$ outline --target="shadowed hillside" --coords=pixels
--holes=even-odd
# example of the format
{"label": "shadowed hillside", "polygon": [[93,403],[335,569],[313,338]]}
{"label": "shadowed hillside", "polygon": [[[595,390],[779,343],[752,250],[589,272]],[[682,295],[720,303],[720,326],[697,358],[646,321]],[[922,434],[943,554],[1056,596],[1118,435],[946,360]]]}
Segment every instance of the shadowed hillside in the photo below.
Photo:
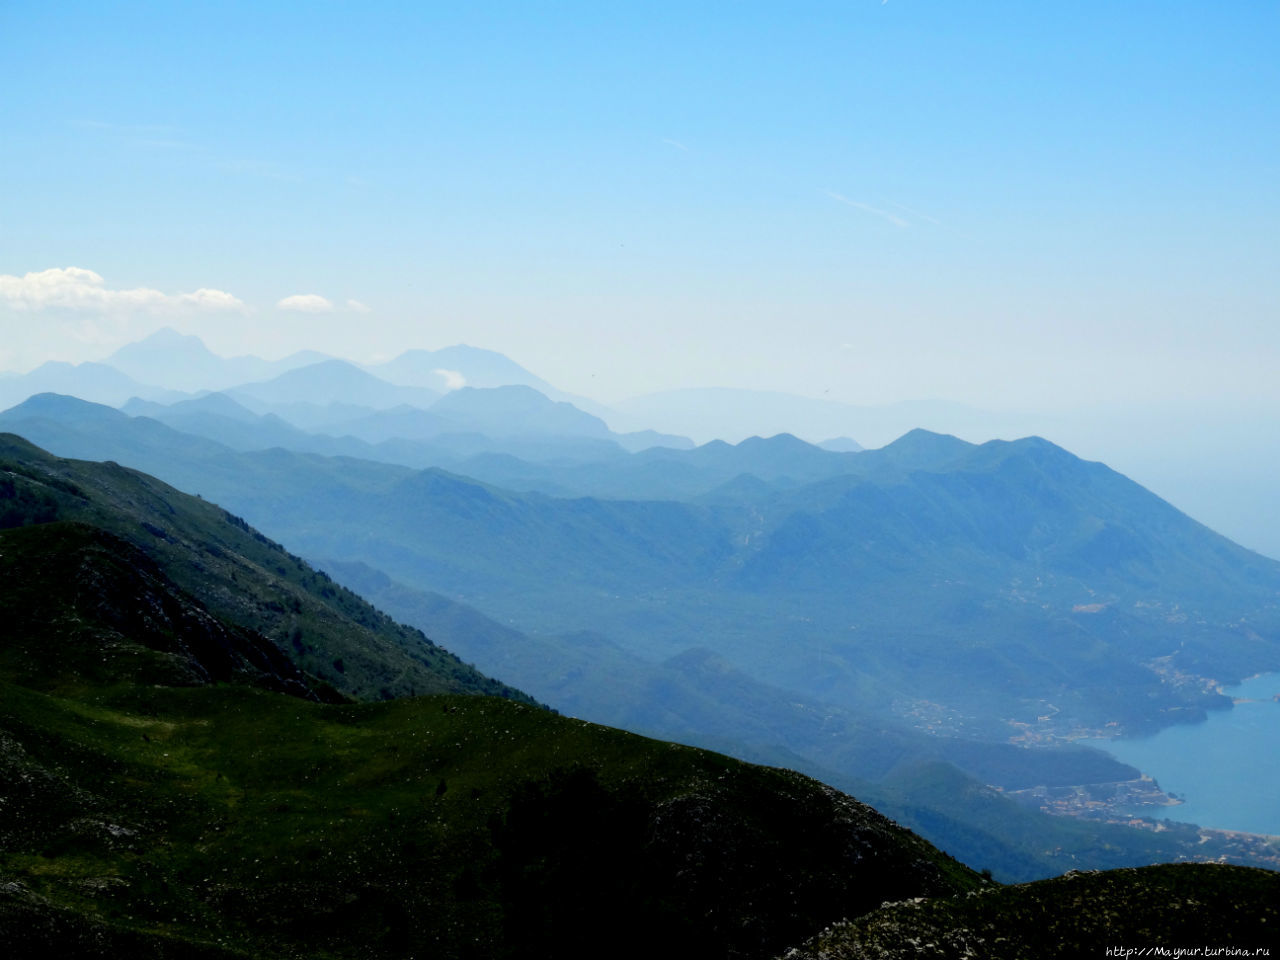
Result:
{"label": "shadowed hillside", "polygon": [[[4,583],[7,590],[24,589],[18,571],[50,568],[29,602],[15,597],[5,599],[18,622],[41,634],[58,635],[60,627],[53,614],[60,611],[79,627],[119,632],[138,619],[148,632],[183,633],[172,621],[207,620],[211,630],[222,630],[238,656],[284,664],[352,697],[371,698],[430,692],[474,692],[528,698],[466,666],[417,631],[398,624],[223,509],[117,464],[59,460],[13,435],[0,435],[0,530],[34,524],[54,524],[47,532],[17,531],[4,559],[15,573]],[[134,607],[151,586],[172,599],[176,612],[145,617]],[[82,554],[93,574],[83,574],[71,555]],[[196,658],[187,668],[207,671],[212,667]]]}
{"label": "shadowed hillside", "polygon": [[1280,940],[1280,874],[1211,864],[1182,864],[1100,872],[1079,873],[1015,887],[985,889],[957,898],[890,903],[855,921],[836,924],[800,948],[787,951],[785,960],[850,960],[873,957],[883,960],[912,960],[917,957],[976,957],[1003,960],[1097,957],[1117,948],[1134,949],[1132,956],[1267,956]]}

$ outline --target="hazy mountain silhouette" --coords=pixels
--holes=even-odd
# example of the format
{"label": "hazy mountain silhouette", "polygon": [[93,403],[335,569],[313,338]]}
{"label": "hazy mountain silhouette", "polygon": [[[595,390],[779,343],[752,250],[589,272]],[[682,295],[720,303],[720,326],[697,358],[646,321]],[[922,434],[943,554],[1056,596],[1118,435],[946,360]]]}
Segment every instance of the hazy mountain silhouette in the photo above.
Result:
{"label": "hazy mountain silhouette", "polygon": [[556,402],[529,386],[512,385],[483,389],[465,387],[448,393],[432,406],[431,412],[464,428],[495,437],[554,435],[590,437],[605,439],[612,435],[603,421],[580,410],[568,402]]}
{"label": "hazy mountain silhouette", "polygon": [[136,381],[113,367],[97,363],[73,364],[52,360],[25,374],[0,374],[0,408],[7,408],[39,393],[73,394],[91,402],[117,406],[136,396],[157,399],[177,399],[179,395],[175,395],[161,388]]}
{"label": "hazy mountain silhouette", "polygon": [[349,437],[339,439],[311,433],[298,428],[272,413],[259,415],[225,394],[213,393],[170,405],[165,405],[134,399],[119,409],[130,417],[147,417],[161,422],[177,430],[213,440],[237,450],[255,450],[284,447],[292,450],[378,459],[376,452],[372,446]]}
{"label": "hazy mountain silhouette", "polygon": [[815,445],[825,450],[833,452],[859,452],[865,448],[856,441],[848,437],[836,437],[821,441]]}
{"label": "hazy mountain silhouette", "polygon": [[463,345],[457,345],[436,350],[417,349],[406,351],[389,362],[368,365],[367,370],[392,383],[429,388],[441,393],[464,386],[487,388],[514,385],[528,386],[548,396],[559,393],[555,387],[505,356],[494,351]]}
{"label": "hazy mountain silhouette", "polygon": [[446,472],[269,451],[244,455],[145,420],[48,399],[11,410],[0,421],[64,452],[131,462],[231,506],[313,556],[364,561],[408,585],[450,595],[533,632],[601,631],[630,651],[658,661],[683,651],[692,636],[748,673],[820,701],[857,702],[888,712],[917,697],[951,705],[963,725],[994,734],[1010,720],[1031,723],[1053,703],[1057,725],[1119,723],[1131,730],[1195,717],[1223,701],[1203,684],[1164,682],[1169,673],[1229,680],[1280,665],[1274,597],[1280,585],[1280,565],[1229,543],[1116,473],[1037,439],[978,446],[918,430],[882,450],[838,455],[785,438],[621,456],[626,462],[703,460],[735,478],[745,463],[842,471],[814,481],[733,480],[700,500],[563,498],[501,489]]}
{"label": "hazy mountain silhouette", "polygon": [[[602,421],[564,402],[551,401],[530,387],[461,388],[432,403],[428,409],[403,404],[387,409],[345,402],[318,403],[305,401],[270,402],[241,392],[240,396],[252,409],[225,394],[209,394],[166,406],[136,399],[120,408],[131,415],[152,417],[182,430],[204,436],[243,450],[280,446],[312,452],[363,457],[416,466],[440,465],[455,468],[468,458],[481,454],[516,455],[538,461],[575,462],[616,459],[624,449],[641,450],[663,444],[691,447],[688,439],[655,434],[619,435],[611,433]],[[355,378],[363,399],[377,401],[380,395],[369,396],[369,382]]]}
{"label": "hazy mountain silhouette", "polygon": [[615,429],[651,428],[691,436],[700,443],[717,438],[734,442],[750,436],[789,433],[814,441],[832,437],[850,437],[863,446],[877,447],[914,428],[926,428],[940,432],[959,433],[980,438],[1021,436],[1035,428],[1036,419],[994,413],[940,400],[913,401],[875,406],[864,406],[773,391],[738,388],[701,387],[662,391],[616,402],[610,406],[617,415],[609,421]]}
{"label": "hazy mountain silhouette", "polygon": [[396,386],[365,371],[355,365],[343,360],[327,360],[288,371],[270,380],[255,383],[241,384],[225,392],[241,402],[273,404],[306,403],[322,405],[336,401],[379,409],[386,409],[405,404],[425,408],[439,399],[440,393],[425,388]]}
{"label": "hazy mountain silhouette", "polygon": [[163,328],[143,339],[123,346],[110,355],[104,362],[142,383],[152,384],[180,391],[219,390],[242,383],[270,379],[291,369],[314,364],[329,358],[316,351],[300,351],[278,361],[269,361],[250,355],[225,358],[212,353],[198,336],[182,334],[170,328]]}

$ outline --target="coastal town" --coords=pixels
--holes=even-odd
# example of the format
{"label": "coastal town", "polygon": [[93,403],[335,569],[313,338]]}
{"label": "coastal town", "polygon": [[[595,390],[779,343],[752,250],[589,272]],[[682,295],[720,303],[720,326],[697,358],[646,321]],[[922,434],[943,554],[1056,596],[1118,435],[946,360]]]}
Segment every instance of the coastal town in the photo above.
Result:
{"label": "coastal town", "polygon": [[1146,808],[1153,814],[1181,804],[1180,798],[1161,789],[1156,781],[1146,775],[1135,780],[1107,783],[1053,787],[1039,786],[1026,789],[1001,791],[1004,795],[1052,815],[1067,816],[1147,830],[1158,833],[1173,831],[1195,841],[1207,854],[1206,858],[1227,862],[1245,862],[1280,870],[1280,836],[1208,828],[1140,813]]}

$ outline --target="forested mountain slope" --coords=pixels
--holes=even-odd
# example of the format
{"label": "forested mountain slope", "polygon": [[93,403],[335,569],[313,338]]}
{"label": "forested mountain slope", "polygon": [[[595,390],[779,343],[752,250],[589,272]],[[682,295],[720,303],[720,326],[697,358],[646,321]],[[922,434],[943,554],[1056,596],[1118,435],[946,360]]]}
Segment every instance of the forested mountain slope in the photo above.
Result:
{"label": "forested mountain slope", "polygon": [[[180,492],[150,476],[112,464],[56,459],[14,435],[0,435],[0,529],[25,528],[8,533],[6,590],[23,590],[22,570],[46,570],[38,588],[4,600],[14,625],[57,639],[65,628],[52,611],[59,611],[80,629],[129,633],[139,625],[151,635],[184,636],[193,618],[207,624],[236,666],[228,664],[218,670],[243,670],[258,660],[300,671],[344,694],[365,699],[414,693],[473,692],[528,698],[472,669],[416,631],[398,624],[222,508]],[[154,610],[138,609],[137,596],[155,594]],[[188,669],[207,672],[214,668],[197,656]]]}

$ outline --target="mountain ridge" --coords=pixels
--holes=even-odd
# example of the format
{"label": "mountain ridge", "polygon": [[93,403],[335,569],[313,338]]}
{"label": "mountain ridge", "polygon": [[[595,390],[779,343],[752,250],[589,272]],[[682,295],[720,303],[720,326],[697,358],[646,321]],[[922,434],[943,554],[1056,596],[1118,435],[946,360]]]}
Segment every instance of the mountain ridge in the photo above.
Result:
{"label": "mountain ridge", "polygon": [[[1063,722],[1157,724],[1195,717],[1221,700],[1192,682],[1167,681],[1153,664],[1172,655],[1183,673],[1224,682],[1274,667],[1275,645],[1248,639],[1274,633],[1280,565],[1231,544],[1121,476],[1040,441],[977,445],[920,431],[881,451],[846,454],[812,451],[857,472],[790,488],[754,485],[741,500],[730,487],[717,502],[617,500],[504,492],[487,496],[515,526],[492,527],[498,514],[454,510],[481,490],[462,480],[413,480],[414,471],[370,463],[272,451],[239,455],[142,421],[124,421],[110,431],[25,419],[21,409],[0,415],[0,424],[43,435],[81,456],[121,457],[222,500],[318,557],[364,561],[406,583],[444,592],[536,633],[598,629],[645,655],[665,659],[690,645],[680,638],[714,623],[713,646],[748,669],[761,669],[819,699],[878,697],[889,706],[905,652],[920,658],[910,683],[930,699],[968,662],[1007,677],[1028,694],[1004,699],[1005,718],[1029,721],[1055,702]],[[735,451],[726,444],[690,451],[654,451],[629,457],[661,464]],[[800,656],[787,663],[765,641],[783,635]],[[1166,712],[1145,714],[1136,706],[1153,693]],[[990,710],[975,696],[955,704],[964,712]],[[1177,607],[1203,617],[1171,622]],[[1074,675],[1060,687],[1043,681]],[[1104,685],[1102,659],[1114,672]]]}
{"label": "mountain ridge", "polygon": [[[844,957],[856,935],[911,956],[923,930],[936,942],[982,943],[990,928],[1091,946],[1116,926],[1082,926],[1099,902],[1128,904],[1123,921],[1141,932],[1167,926],[1168,902],[1230,903],[1233,935],[1253,939],[1274,927],[1280,876],[1213,864],[1094,874],[1088,898],[1074,896],[1075,877],[1001,889],[856,799],[791,771],[767,768],[562,717],[515,699],[445,693],[366,703],[323,702],[264,689],[235,665],[220,677],[211,657],[236,651],[252,662],[254,637],[220,634],[212,617],[181,584],[218,601],[218,567],[236,550],[234,597],[303,596],[282,587],[311,587],[337,609],[379,620],[376,610],[337,590],[235,516],[124,467],[54,459],[20,438],[0,434],[0,605],[12,617],[0,643],[0,865],[0,936],[15,959],[69,951],[92,958],[275,956],[505,958],[684,955],[766,958],[815,936],[798,950]],[[1172,929],[1192,935],[1221,935],[1223,927],[1187,908]],[[684,669],[725,671],[716,654],[698,649],[682,658]],[[920,910],[901,918],[903,902]]]}

